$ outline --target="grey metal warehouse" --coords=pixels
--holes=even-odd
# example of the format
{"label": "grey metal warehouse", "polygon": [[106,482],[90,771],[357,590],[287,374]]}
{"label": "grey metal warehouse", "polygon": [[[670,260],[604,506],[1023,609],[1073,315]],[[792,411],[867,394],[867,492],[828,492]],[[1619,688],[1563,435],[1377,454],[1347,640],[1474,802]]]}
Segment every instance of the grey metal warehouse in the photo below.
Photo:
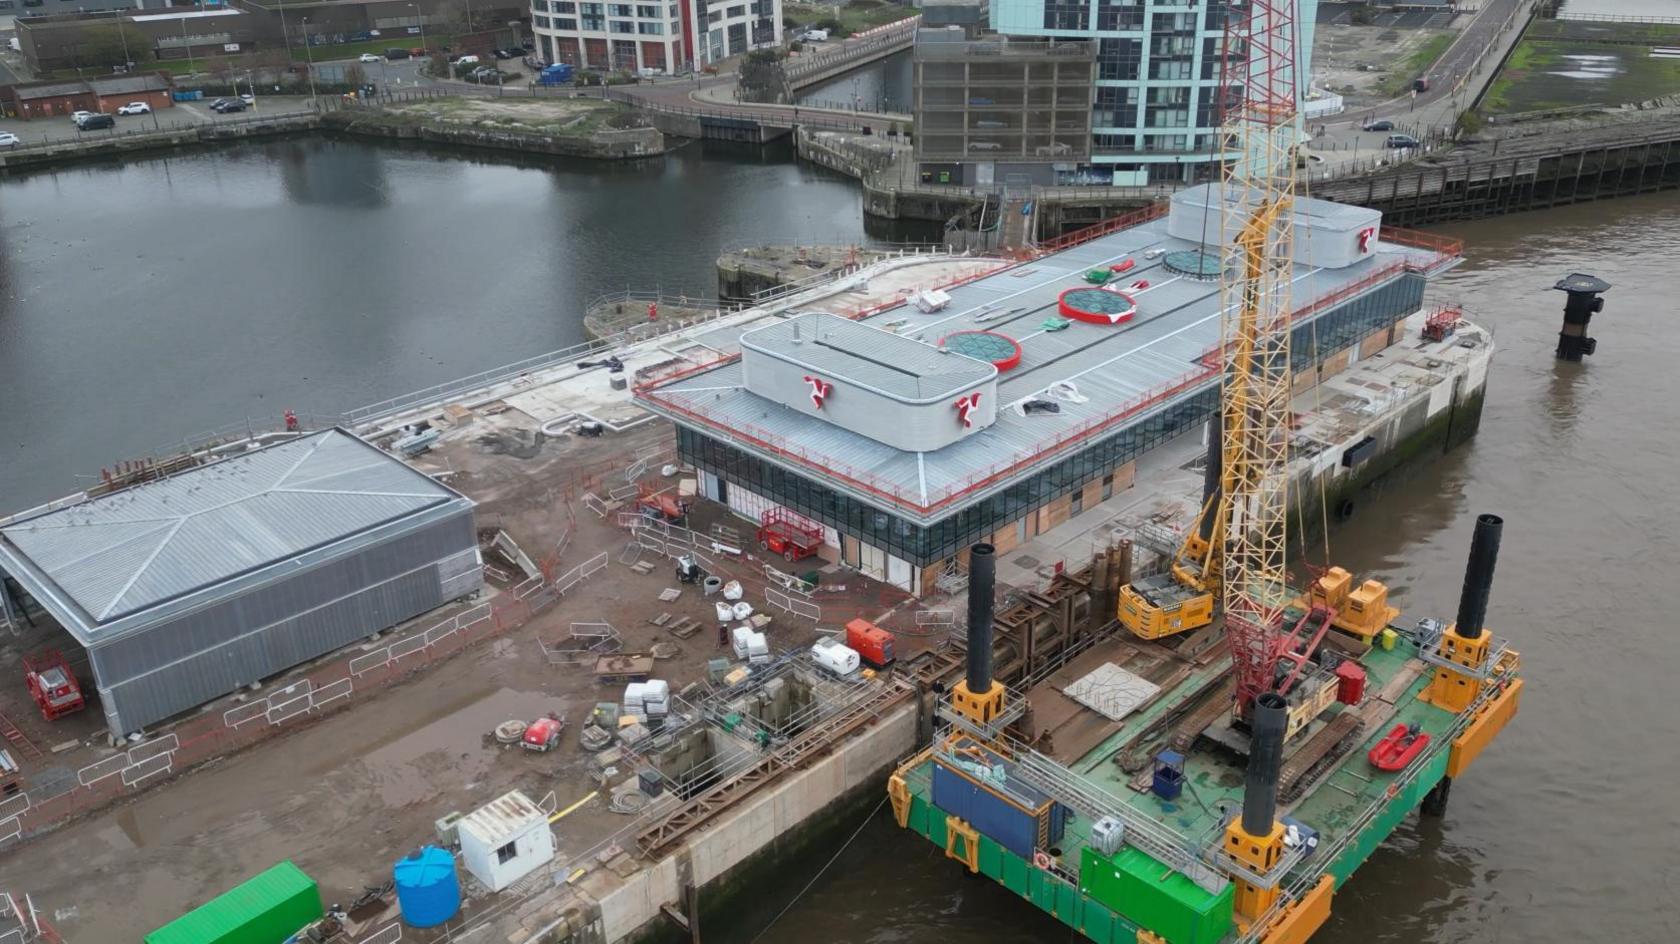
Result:
{"label": "grey metal warehouse", "polygon": [[131,733],[478,590],[482,579],[471,500],[342,430],[333,429],[258,448],[163,479],[0,527],[0,578],[10,577],[85,648],[109,728],[116,735]]}

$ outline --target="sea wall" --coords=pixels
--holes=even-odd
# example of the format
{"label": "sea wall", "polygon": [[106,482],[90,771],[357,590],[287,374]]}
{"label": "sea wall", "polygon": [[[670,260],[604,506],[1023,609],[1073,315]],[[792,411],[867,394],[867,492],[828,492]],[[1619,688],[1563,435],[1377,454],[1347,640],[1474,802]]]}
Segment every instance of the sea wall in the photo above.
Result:
{"label": "sea wall", "polygon": [[604,130],[585,135],[556,135],[483,128],[417,119],[410,122],[371,121],[354,109],[329,112],[320,120],[323,129],[363,137],[539,154],[609,160],[628,159],[661,155],[669,149],[664,134],[654,127]]}
{"label": "sea wall", "polygon": [[[1367,424],[1350,432],[1325,448],[1313,468],[1295,477],[1290,484],[1291,494],[1312,497],[1297,503],[1289,527],[1303,538],[1321,533],[1327,513],[1330,525],[1356,517],[1362,505],[1374,499],[1384,481],[1470,440],[1479,426],[1493,350],[1491,343],[1455,369],[1449,370],[1439,384],[1417,390],[1378,414]],[[1341,456],[1369,436],[1376,442],[1370,457],[1350,468],[1341,465]]]}
{"label": "sea wall", "polygon": [[896,708],[859,733],[833,746],[825,756],[755,793],[683,842],[676,851],[624,879],[598,869],[578,883],[572,906],[556,908],[556,920],[526,940],[531,944],[608,944],[652,942],[687,938],[660,909],[667,904],[681,909],[691,886],[698,889],[701,927],[723,922],[735,903],[792,861],[809,861],[811,850],[830,844],[884,797],[883,780],[897,760],[914,749],[918,730],[918,709],[914,700]]}

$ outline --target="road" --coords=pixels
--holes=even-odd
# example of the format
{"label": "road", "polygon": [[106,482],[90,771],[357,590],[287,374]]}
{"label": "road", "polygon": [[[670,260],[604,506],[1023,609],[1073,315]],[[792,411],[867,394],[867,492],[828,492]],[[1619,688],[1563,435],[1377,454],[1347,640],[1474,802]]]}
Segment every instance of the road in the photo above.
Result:
{"label": "road", "polygon": [[1330,175],[1392,158],[1383,141],[1391,132],[1364,132],[1363,124],[1384,118],[1397,124],[1396,130],[1422,139],[1450,132],[1458,115],[1496,75],[1494,66],[1502,60],[1504,51],[1520,40],[1526,10],[1534,0],[1489,0],[1426,74],[1430,82],[1429,91],[1403,95],[1376,105],[1353,110],[1315,123],[1315,136],[1310,147],[1319,169]]}

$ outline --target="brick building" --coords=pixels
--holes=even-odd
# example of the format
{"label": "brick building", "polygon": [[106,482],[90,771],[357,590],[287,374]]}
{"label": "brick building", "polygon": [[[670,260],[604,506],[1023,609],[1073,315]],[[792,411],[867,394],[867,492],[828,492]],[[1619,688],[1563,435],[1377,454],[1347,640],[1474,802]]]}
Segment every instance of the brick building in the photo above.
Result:
{"label": "brick building", "polygon": [[27,120],[71,115],[74,111],[109,112],[130,102],[145,101],[155,110],[172,107],[172,83],[164,74],[143,74],[74,81],[24,83],[0,87],[0,107],[7,115]]}

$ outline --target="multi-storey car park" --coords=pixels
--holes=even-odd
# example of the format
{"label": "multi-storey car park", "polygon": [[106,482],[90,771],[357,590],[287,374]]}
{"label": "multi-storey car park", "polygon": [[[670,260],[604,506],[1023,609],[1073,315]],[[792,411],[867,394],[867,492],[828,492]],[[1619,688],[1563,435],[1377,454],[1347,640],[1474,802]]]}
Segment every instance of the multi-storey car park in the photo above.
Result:
{"label": "multi-storey car park", "polygon": [[[1138,456],[1206,422],[1217,402],[1221,302],[1215,264],[1202,249],[1219,238],[1219,209],[1211,185],[1179,192],[1166,212],[1156,208],[1109,224],[1105,234],[854,322],[816,310],[740,335],[740,352],[639,386],[638,403],[675,421],[680,456],[699,470],[703,494],[755,519],[781,506],[822,523],[826,542],[842,562],[914,593],[923,593],[978,540],[1006,551],[1129,486]],[[1381,226],[1380,213],[1313,199],[1296,201],[1297,250],[1291,284],[1294,314],[1292,367],[1298,392],[1352,361],[1371,356],[1400,338],[1400,322],[1421,309],[1426,281],[1460,260],[1459,243]]]}

